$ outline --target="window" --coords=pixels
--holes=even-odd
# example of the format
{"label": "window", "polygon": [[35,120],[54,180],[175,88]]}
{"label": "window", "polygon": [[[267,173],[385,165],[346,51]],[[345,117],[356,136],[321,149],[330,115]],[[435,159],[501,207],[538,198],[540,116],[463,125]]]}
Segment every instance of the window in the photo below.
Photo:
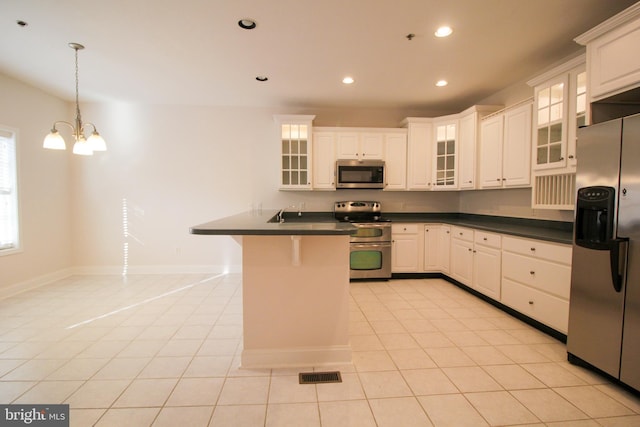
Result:
{"label": "window", "polygon": [[17,181],[16,133],[8,128],[0,127],[0,255],[13,252],[19,248],[18,206]]}

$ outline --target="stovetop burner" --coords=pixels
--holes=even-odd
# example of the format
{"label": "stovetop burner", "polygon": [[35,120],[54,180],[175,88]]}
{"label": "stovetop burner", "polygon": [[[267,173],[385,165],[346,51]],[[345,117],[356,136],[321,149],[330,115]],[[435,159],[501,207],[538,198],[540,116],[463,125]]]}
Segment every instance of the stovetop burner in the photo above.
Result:
{"label": "stovetop burner", "polygon": [[344,222],[387,222],[391,221],[381,216],[382,215],[380,202],[374,201],[340,201],[334,203],[334,215],[336,220]]}

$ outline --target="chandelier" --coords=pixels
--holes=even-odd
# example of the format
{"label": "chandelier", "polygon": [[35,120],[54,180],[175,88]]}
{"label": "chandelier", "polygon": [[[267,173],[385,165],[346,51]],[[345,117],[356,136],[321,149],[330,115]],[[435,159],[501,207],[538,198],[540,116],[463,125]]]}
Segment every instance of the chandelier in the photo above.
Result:
{"label": "chandelier", "polygon": [[[106,151],[106,144],[104,140],[97,131],[96,126],[92,123],[83,123],[81,117],[79,105],[78,64],[78,50],[84,49],[83,45],[76,43],[69,43],[69,45],[75,52],[75,92],[76,112],[75,125],[65,121],[55,121],[50,132],[44,139],[43,147],[48,149],[65,150],[67,145],[55,126],[59,124],[64,124],[71,127],[75,142],[73,148],[73,153],[80,155],[92,155],[94,151]],[[90,125],[94,130],[87,140],[84,134],[86,125]]]}

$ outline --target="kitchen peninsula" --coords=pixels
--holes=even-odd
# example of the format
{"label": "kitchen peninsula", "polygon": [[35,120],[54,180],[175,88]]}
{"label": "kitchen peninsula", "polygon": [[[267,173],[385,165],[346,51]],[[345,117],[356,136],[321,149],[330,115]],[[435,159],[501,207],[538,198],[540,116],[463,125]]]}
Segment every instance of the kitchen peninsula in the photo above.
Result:
{"label": "kitchen peninsula", "polygon": [[[263,213],[244,213],[192,227],[191,234],[232,235],[242,245],[244,344],[241,367],[318,366],[351,362],[348,334],[350,251],[349,238],[355,227],[349,223],[337,221],[332,212],[305,212],[300,216],[293,212],[286,213],[284,222],[275,221],[276,210]],[[398,235],[396,239],[414,242],[394,249],[394,255],[404,263],[393,268],[394,277],[422,277],[426,274],[437,274],[561,340],[566,340],[572,232],[572,224],[564,222],[455,213],[388,213],[384,215],[399,230],[414,230],[415,235]],[[437,235],[419,237],[418,229],[431,230],[441,229],[447,233],[444,243],[436,243]],[[432,257],[445,256],[446,264],[427,264],[427,254]],[[415,268],[404,268],[407,263]]]}
{"label": "kitchen peninsula", "polygon": [[351,363],[351,350],[349,342],[349,235],[354,228],[350,223],[326,222],[270,222],[277,211],[264,211],[243,213],[192,227],[189,232],[200,235],[232,235],[242,247],[243,293],[243,348],[241,360],[241,368],[307,367]]}

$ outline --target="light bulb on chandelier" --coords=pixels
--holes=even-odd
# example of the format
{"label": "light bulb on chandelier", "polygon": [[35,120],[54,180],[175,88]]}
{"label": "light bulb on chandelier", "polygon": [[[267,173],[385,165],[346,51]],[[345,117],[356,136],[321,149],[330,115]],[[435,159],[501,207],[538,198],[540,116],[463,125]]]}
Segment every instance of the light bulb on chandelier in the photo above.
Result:
{"label": "light bulb on chandelier", "polygon": [[[75,52],[75,92],[76,112],[75,125],[65,121],[56,121],[53,126],[50,132],[44,139],[43,147],[49,149],[66,150],[66,145],[64,139],[57,130],[56,125],[63,124],[71,127],[73,135],[75,141],[73,149],[73,154],[84,155],[92,155],[94,151],[106,151],[107,147],[105,142],[98,132],[96,126],[92,123],[83,123],[81,117],[79,105],[78,63],[78,50],[84,49],[83,45],[76,43],[69,43],[69,45]],[[84,134],[86,125],[90,125],[94,130],[87,140]]]}

